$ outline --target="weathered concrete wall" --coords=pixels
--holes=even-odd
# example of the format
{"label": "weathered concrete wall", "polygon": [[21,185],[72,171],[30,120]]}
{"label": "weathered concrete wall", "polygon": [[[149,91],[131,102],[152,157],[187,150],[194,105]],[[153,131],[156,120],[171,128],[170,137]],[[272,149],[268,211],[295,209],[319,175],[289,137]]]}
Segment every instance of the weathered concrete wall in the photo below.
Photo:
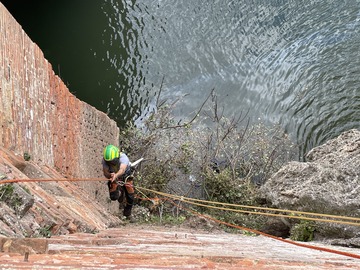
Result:
{"label": "weathered concrete wall", "polygon": [[76,98],[69,90],[59,77],[55,75],[50,64],[45,58],[41,50],[26,34],[21,27],[0,2],[0,122],[1,126],[0,133],[0,145],[22,155],[25,151],[31,155],[32,160],[57,168],[64,175],[70,177],[101,177],[100,159],[103,147],[109,143],[117,143],[119,131],[115,122],[110,119],[103,113]]}

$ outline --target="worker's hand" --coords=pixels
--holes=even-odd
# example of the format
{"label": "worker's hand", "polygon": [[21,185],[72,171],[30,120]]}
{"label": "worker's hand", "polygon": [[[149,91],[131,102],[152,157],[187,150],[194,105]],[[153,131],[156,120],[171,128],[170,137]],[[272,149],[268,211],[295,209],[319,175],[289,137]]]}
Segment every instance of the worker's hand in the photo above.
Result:
{"label": "worker's hand", "polygon": [[113,173],[110,173],[110,179],[112,183],[115,179],[115,175],[117,174]]}

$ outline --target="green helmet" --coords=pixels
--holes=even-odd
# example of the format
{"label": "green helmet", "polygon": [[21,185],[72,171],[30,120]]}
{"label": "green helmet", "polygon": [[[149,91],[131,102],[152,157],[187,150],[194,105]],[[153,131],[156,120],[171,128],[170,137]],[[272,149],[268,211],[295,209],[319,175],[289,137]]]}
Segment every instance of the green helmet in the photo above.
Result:
{"label": "green helmet", "polygon": [[109,146],[106,146],[103,152],[103,156],[105,161],[110,161],[114,159],[119,158],[120,154],[120,152],[118,148],[116,146],[112,145],[107,145]]}

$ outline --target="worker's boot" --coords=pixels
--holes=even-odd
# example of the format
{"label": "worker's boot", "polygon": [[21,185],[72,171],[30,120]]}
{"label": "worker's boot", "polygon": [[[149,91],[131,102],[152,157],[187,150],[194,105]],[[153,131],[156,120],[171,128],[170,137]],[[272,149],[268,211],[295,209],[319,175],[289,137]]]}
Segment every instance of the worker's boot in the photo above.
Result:
{"label": "worker's boot", "polygon": [[135,223],[136,221],[131,215],[129,216],[125,216],[125,220],[130,222],[131,223]]}
{"label": "worker's boot", "polygon": [[123,214],[126,220],[130,222],[130,223],[134,223],[135,221],[135,220],[132,216],[131,214],[132,206],[128,204],[127,204],[124,209]]}

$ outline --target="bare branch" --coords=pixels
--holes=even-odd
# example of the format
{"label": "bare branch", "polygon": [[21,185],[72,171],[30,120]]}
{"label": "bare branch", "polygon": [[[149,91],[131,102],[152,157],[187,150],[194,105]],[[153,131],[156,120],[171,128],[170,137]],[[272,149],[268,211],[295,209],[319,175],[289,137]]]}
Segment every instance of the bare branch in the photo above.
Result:
{"label": "bare branch", "polygon": [[156,102],[156,108],[158,108],[162,106],[165,102],[164,100],[159,106],[160,99],[160,96],[161,94],[164,81],[165,76],[163,76],[160,87],[157,97]]}
{"label": "bare branch", "polygon": [[198,117],[204,106],[208,100],[209,98],[212,94],[214,90],[213,88],[211,92],[212,93],[210,93],[202,104],[197,112],[194,116],[190,121],[179,125],[163,127],[163,129],[178,128],[185,127],[189,125]]}

